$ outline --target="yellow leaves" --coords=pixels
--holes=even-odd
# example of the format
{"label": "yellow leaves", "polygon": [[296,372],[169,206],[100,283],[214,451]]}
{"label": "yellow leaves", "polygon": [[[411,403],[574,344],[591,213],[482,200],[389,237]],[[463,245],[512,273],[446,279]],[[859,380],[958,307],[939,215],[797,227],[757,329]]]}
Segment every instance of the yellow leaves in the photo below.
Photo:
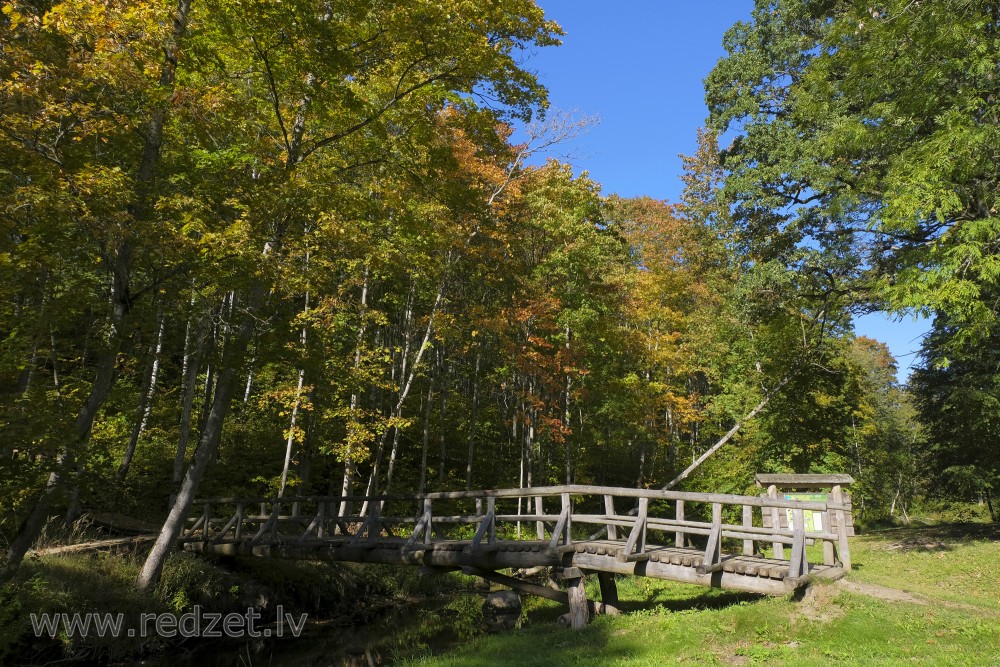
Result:
{"label": "yellow leaves", "polygon": [[7,16],[9,21],[9,29],[12,31],[16,30],[20,24],[24,22],[24,16],[14,8],[13,2],[6,2],[0,10],[3,14]]}

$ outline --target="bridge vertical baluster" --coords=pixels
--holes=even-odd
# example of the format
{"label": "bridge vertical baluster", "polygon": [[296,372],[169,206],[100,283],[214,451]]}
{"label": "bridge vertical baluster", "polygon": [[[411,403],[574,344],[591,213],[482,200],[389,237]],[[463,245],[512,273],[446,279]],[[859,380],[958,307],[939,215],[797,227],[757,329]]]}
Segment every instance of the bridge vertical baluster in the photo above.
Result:
{"label": "bridge vertical baluster", "polygon": [[204,505],[204,521],[202,527],[202,533],[203,541],[207,543],[211,537],[210,532],[211,508],[211,503],[207,502]]}
{"label": "bridge vertical baluster", "polygon": [[242,539],[243,522],[245,517],[245,512],[244,503],[237,503],[237,519],[234,532],[235,539],[238,541]]}
{"label": "bridge vertical baluster", "polygon": [[[543,498],[540,496],[535,496],[534,500],[535,514],[538,516],[544,515],[544,507]],[[537,540],[544,540],[545,538],[544,522],[541,520],[536,521]]]}
{"label": "bridge vertical baluster", "polygon": [[488,544],[496,544],[496,532],[495,505],[496,497],[488,497],[488,507],[487,512],[489,519],[487,538]]}
{"label": "bridge vertical baluster", "polygon": [[[743,526],[750,529],[753,525],[753,507],[750,505],[743,505],[742,510]],[[753,540],[743,540],[743,554],[747,556],[753,556],[755,544]]]}
{"label": "bridge vertical baluster", "polygon": [[316,522],[317,524],[316,530],[318,539],[323,539],[325,535],[326,511],[327,503],[322,500],[318,502]]}
{"label": "bridge vertical baluster", "polygon": [[278,527],[280,514],[281,502],[276,500],[277,501],[272,501],[272,509],[271,516],[269,520],[271,524],[270,529],[270,536],[272,541],[277,541]]}
{"label": "bridge vertical baluster", "polygon": [[266,501],[261,501],[260,503],[260,507],[259,516],[263,518],[264,517],[268,515],[268,513],[266,509]]}
{"label": "bridge vertical baluster", "polygon": [[426,545],[430,545],[432,538],[432,527],[433,523],[432,508],[432,501],[429,497],[424,499],[423,517],[425,521],[425,530],[423,538],[423,543]]}
{"label": "bridge vertical baluster", "polygon": [[[604,497],[605,513],[610,517],[615,517],[614,498],[610,495],[605,495]],[[618,540],[617,531],[617,526],[611,523],[606,524],[608,540]]]}
{"label": "bridge vertical baluster", "polygon": [[562,509],[566,516],[563,538],[563,542],[566,546],[572,543],[572,537],[571,533],[572,523],[572,507],[570,493],[562,493],[561,495]]}
{"label": "bridge vertical baluster", "polygon": [[[679,524],[685,521],[685,500],[676,500],[676,520]],[[675,534],[675,545],[679,548],[685,548],[686,544],[685,533],[683,530],[678,530]]]}
{"label": "bridge vertical baluster", "polygon": [[793,542],[789,566],[789,577],[795,578],[801,576],[807,572],[808,568],[806,560],[805,547],[805,537],[804,514],[803,509],[793,509],[792,517]]}
{"label": "bridge vertical baluster", "polygon": [[373,520],[368,530],[367,539],[373,542],[377,540],[381,533],[382,528],[381,515],[384,508],[385,499],[371,503]]}
{"label": "bridge vertical baluster", "polygon": [[[847,571],[851,571],[851,558],[848,543],[848,536],[847,515],[844,510],[837,509],[835,513],[837,524],[838,546],[837,550],[844,569]],[[832,487],[830,497],[835,503],[844,505],[844,496],[840,485],[836,485]]]}
{"label": "bridge vertical baluster", "polygon": [[699,574],[703,574],[715,571],[721,561],[722,523],[722,504],[716,502],[712,504],[712,527],[707,542],[705,553],[702,559],[702,563],[697,566],[696,570]]}
{"label": "bridge vertical baluster", "polygon": [[[781,521],[784,511],[776,507],[770,507],[772,529],[776,531],[781,530]],[[772,556],[776,559],[784,559],[784,547],[782,543],[774,542],[772,546],[773,550]],[[773,499],[777,499],[777,489],[775,485],[770,485],[767,490],[767,497]]]}
{"label": "bridge vertical baluster", "polygon": [[643,497],[639,499],[639,511],[642,518],[641,521],[641,529],[637,543],[636,553],[644,553],[646,544],[648,520],[648,511],[649,497]]}

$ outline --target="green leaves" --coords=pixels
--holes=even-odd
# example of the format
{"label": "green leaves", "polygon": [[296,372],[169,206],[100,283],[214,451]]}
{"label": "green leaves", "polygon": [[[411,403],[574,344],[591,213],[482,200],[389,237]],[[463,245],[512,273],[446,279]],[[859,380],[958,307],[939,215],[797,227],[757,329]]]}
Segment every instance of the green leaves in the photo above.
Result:
{"label": "green leaves", "polygon": [[1000,50],[994,13],[982,4],[957,2],[933,3],[891,2],[876,12],[863,2],[814,2],[787,0],[758,4],[752,23],[734,27],[727,36],[728,57],[723,59],[706,82],[713,127],[736,132],[735,142],[723,152],[727,175],[722,197],[731,205],[752,246],[764,257],[788,257],[792,244],[813,246],[833,259],[833,238],[851,242],[863,271],[845,274],[854,280],[859,298],[896,310],[931,308],[954,314],[970,313],[968,341],[982,333],[978,323],[985,315],[973,284],[995,285],[992,257],[1000,248],[980,236],[977,223],[995,218],[1000,171],[990,156],[1000,145],[997,106],[1000,82],[992,73]]}

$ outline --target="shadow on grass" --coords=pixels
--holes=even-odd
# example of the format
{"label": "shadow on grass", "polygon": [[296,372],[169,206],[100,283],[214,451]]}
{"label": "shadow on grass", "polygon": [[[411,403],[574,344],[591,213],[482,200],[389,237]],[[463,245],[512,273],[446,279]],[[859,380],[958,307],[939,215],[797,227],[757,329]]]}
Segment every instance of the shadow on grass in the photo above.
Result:
{"label": "shadow on grass", "polygon": [[1000,541],[1000,524],[969,522],[947,523],[923,526],[902,526],[865,531],[864,536],[896,541],[914,540],[915,545],[920,540],[928,540],[962,542],[987,540],[992,541]]}

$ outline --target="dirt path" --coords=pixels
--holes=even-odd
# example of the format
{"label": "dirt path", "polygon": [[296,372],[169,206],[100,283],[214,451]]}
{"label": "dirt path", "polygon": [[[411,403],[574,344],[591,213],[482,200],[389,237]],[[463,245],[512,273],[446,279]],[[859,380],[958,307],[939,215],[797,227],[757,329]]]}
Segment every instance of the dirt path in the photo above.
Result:
{"label": "dirt path", "polygon": [[974,605],[944,600],[881,585],[842,579],[835,584],[842,589],[854,593],[890,602],[906,602],[923,606],[934,605],[950,609],[975,612],[979,614],[996,617],[1000,615],[1000,613]]}

